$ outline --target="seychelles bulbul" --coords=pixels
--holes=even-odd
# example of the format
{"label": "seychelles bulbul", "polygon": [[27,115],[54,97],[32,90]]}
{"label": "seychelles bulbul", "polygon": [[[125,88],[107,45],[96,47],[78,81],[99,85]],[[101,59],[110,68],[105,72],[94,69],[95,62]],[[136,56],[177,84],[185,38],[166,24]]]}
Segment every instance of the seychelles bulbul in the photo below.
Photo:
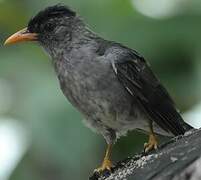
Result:
{"label": "seychelles bulbul", "polygon": [[106,153],[101,166],[96,171],[101,172],[105,170],[111,170],[112,165],[111,158],[111,153],[112,147],[117,139],[131,130],[137,129],[149,132],[149,141],[143,145],[145,152],[156,149],[158,145],[156,134],[160,134],[170,136],[175,136],[183,134],[192,127],[185,122],[175,107],[175,104],[166,90],[152,71],[149,65],[141,55],[134,50],[116,42],[106,40],[90,30],[81,17],[68,7],[63,5],[56,5],[47,8],[41,11],[29,21],[27,27],[11,36],[5,42],[5,44],[11,44],[26,41],[35,41],[39,43],[51,57],[57,77],[59,81],[61,89],[73,106],[77,108],[84,117],[87,125],[92,129],[104,137],[108,145]]}

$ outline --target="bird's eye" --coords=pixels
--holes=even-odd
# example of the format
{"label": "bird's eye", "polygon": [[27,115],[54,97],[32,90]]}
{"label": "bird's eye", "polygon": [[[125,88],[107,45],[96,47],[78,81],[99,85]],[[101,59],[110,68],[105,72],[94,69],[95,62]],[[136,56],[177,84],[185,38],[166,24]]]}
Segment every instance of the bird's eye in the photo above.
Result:
{"label": "bird's eye", "polygon": [[45,26],[46,31],[50,31],[54,30],[54,26],[55,28],[54,24],[50,23],[47,23]]}

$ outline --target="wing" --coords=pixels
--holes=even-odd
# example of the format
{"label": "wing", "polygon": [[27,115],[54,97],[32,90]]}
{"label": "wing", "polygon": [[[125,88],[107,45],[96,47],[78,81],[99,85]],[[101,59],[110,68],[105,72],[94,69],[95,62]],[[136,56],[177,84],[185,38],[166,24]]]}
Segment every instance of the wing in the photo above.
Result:
{"label": "wing", "polygon": [[112,66],[116,75],[121,83],[131,95],[137,99],[138,103],[142,106],[144,110],[150,119],[157,123],[161,128],[168,132],[172,132],[174,135],[185,134],[185,128],[184,124],[186,125],[179,113],[177,111],[172,100],[166,90],[161,84],[149,67],[143,57],[139,56],[135,51],[131,50],[119,57],[112,61]]}

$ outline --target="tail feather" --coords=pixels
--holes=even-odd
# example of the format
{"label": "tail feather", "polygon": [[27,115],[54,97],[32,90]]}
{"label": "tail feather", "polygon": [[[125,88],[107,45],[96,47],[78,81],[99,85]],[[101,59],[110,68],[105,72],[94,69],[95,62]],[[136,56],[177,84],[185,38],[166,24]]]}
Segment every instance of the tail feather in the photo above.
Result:
{"label": "tail feather", "polygon": [[190,131],[188,130],[195,129],[193,127],[182,120],[182,127],[183,127],[185,132]]}

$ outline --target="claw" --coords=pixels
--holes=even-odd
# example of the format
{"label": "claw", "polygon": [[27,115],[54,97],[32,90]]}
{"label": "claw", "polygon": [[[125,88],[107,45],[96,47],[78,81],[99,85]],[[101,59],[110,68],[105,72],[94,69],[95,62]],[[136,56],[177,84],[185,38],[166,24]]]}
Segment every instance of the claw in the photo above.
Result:
{"label": "claw", "polygon": [[106,159],[105,159],[102,164],[101,167],[98,168],[94,170],[94,172],[103,173],[101,172],[107,171],[111,172],[112,164],[112,162],[110,160]]}
{"label": "claw", "polygon": [[154,150],[158,149],[158,141],[155,135],[154,134],[150,134],[148,143],[145,143],[144,146],[144,152],[146,153],[152,151],[150,150]]}

